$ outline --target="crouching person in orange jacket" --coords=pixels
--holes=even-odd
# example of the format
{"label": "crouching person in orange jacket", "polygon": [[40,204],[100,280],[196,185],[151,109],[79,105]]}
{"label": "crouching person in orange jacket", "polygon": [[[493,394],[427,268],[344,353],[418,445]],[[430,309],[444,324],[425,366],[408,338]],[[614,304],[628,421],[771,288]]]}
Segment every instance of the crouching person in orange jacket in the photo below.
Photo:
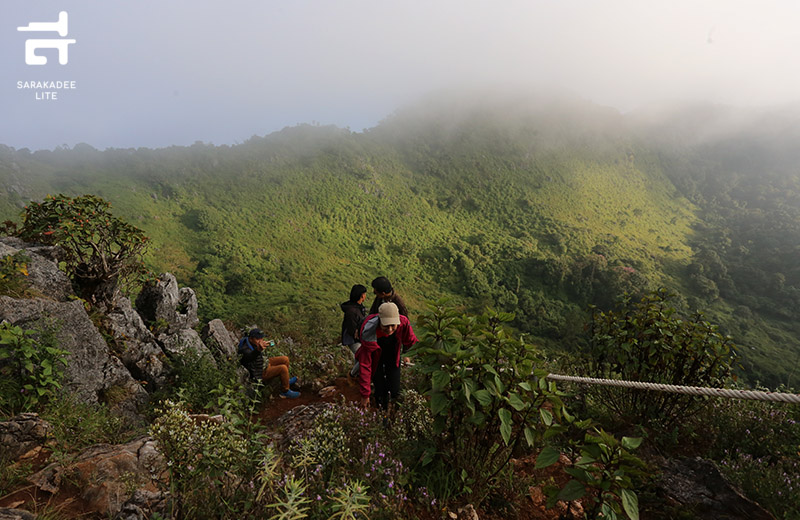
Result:
{"label": "crouching person in orange jacket", "polygon": [[417,339],[407,317],[400,315],[396,304],[389,302],[380,305],[377,313],[367,317],[361,327],[361,346],[355,355],[360,365],[359,374],[359,388],[362,406],[368,408],[371,391],[370,384],[374,382],[376,405],[387,410],[389,401],[397,399],[400,391],[400,368],[401,354],[417,342]]}

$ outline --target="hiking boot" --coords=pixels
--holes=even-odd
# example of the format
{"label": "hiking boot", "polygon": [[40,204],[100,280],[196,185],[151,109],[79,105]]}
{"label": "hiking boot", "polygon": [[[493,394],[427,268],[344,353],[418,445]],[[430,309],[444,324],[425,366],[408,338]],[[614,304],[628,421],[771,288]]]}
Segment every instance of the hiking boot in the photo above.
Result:
{"label": "hiking boot", "polygon": [[288,380],[290,386],[293,385],[295,385],[298,381],[298,380],[297,376],[294,376],[290,378],[289,381]]}
{"label": "hiking boot", "polygon": [[290,398],[292,399],[300,397],[300,393],[296,391],[290,389],[286,391],[281,393],[280,392],[280,397],[283,398]]}

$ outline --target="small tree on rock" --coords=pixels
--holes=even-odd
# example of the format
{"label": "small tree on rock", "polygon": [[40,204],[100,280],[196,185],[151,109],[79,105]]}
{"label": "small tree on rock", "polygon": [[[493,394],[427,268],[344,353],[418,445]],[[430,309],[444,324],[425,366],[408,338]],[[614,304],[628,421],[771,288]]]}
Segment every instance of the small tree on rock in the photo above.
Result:
{"label": "small tree on rock", "polygon": [[148,274],[142,260],[148,239],[141,230],[112,215],[109,203],[101,198],[93,195],[85,195],[73,198],[62,195],[46,197],[42,203],[33,202],[24,209],[22,226],[18,234],[22,239],[60,246],[63,252],[64,269],[71,277],[77,293],[96,307],[113,306],[121,285],[139,282]]}

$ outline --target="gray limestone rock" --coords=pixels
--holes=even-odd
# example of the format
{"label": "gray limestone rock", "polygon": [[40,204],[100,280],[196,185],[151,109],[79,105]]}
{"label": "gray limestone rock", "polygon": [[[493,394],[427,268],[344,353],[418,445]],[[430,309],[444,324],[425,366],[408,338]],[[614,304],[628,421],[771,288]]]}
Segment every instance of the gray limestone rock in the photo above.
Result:
{"label": "gray limestone rock", "polygon": [[193,290],[189,288],[179,288],[176,278],[171,273],[164,273],[159,277],[159,281],[153,285],[145,286],[136,299],[136,307],[138,312],[145,321],[149,323],[162,322],[166,325],[168,334],[173,334],[182,329],[191,329],[200,323],[197,314],[197,299]]}
{"label": "gray limestone rock", "polygon": [[237,337],[225,327],[222,321],[218,319],[213,319],[203,329],[200,337],[218,359],[236,359],[238,355],[237,351],[238,341]]}
{"label": "gray limestone rock", "polygon": [[23,510],[12,508],[0,508],[0,520],[35,520],[38,518],[36,514]]}
{"label": "gray limestone rock", "polygon": [[185,355],[190,349],[201,355],[207,355],[214,362],[214,357],[202,341],[198,333],[192,329],[182,329],[173,334],[163,334],[159,335],[158,340],[163,346],[164,351],[170,356],[180,356]]}
{"label": "gray limestone rock", "polygon": [[74,293],[69,279],[65,273],[57,268],[57,262],[60,249],[56,247],[31,244],[26,243],[17,238],[9,237],[0,237],[0,258],[21,252],[30,259],[27,266],[28,274],[28,281],[32,289],[43,297],[57,301],[68,301]]}
{"label": "gray limestone rock", "polygon": [[141,317],[132,307],[131,302],[126,298],[122,297],[117,300],[115,308],[106,315],[106,324],[114,340],[116,350],[122,362],[134,378],[148,383],[147,391],[154,391],[165,383],[169,367],[164,363],[165,355],[155,337],[145,325]]}
{"label": "gray limestone rock", "polygon": [[119,512],[114,516],[114,520],[147,520],[153,517],[154,513],[158,513],[163,518],[168,518],[168,495],[162,492],[137,489],[133,494],[122,506]]}
{"label": "gray limestone rock", "polygon": [[40,299],[15,299],[0,295],[0,320],[6,320],[25,329],[40,331],[50,329],[55,331],[58,347],[69,352],[63,385],[64,390],[73,394],[82,401],[88,403],[106,402],[110,407],[130,419],[138,421],[141,417],[138,412],[139,407],[147,401],[147,393],[128,371],[118,357],[112,355],[104,339],[93,324],[80,301],[56,302]]}
{"label": "gray limestone rock", "polygon": [[9,420],[0,422],[0,460],[7,461],[14,461],[35,447],[44,445],[53,427],[47,422],[43,420],[35,413],[24,413],[14,417]]}

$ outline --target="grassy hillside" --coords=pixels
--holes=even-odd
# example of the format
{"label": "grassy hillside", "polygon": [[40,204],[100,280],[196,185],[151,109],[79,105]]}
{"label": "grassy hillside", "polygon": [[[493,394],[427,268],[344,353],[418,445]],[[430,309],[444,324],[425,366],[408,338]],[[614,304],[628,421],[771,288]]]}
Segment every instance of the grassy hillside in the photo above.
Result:
{"label": "grassy hillside", "polygon": [[[697,196],[697,166],[726,170],[725,154],[648,136],[620,114],[587,104],[563,103],[480,102],[455,99],[428,103],[398,113],[364,134],[331,127],[297,126],[232,147],[199,144],[189,147],[97,151],[86,145],[47,153],[0,149],[0,216],[16,219],[21,202],[57,192],[68,194],[94,193],[111,201],[116,213],[144,230],[153,240],[148,260],[154,270],[174,272],[181,283],[198,290],[203,318],[219,317],[239,324],[268,323],[294,330],[318,330],[335,337],[340,317],[338,303],[345,300],[350,286],[384,274],[394,281],[415,315],[426,301],[447,294],[472,309],[490,306],[517,312],[515,326],[555,349],[579,349],[586,304],[608,307],[623,292],[664,285],[677,289],[691,307],[707,308],[744,347],[743,358],[752,375],[770,383],[787,382],[791,369],[770,359],[797,356],[800,350],[789,319],[750,304],[747,326],[743,329],[741,302],[719,290],[715,295],[691,267],[709,264],[702,255],[715,231],[728,229],[735,217],[713,210],[707,197]],[[743,282],[736,296],[748,291]],[[790,287],[800,287],[787,275]]]}

